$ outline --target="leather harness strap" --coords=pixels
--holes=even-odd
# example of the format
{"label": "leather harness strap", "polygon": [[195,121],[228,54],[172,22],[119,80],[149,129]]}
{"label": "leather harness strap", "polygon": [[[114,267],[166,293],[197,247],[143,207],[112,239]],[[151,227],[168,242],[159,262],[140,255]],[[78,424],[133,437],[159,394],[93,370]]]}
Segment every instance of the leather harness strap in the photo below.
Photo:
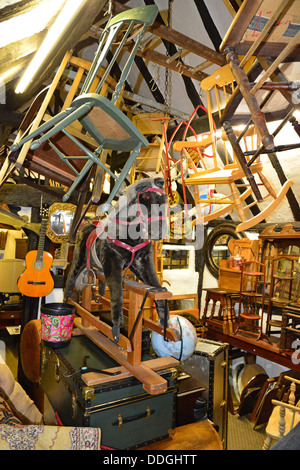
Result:
{"label": "leather harness strap", "polygon": [[148,245],[148,244],[152,242],[149,239],[137,245],[133,246],[116,239],[112,239],[108,237],[107,238],[108,240],[114,244],[127,250],[131,252],[131,259],[129,265],[125,268],[127,269],[130,267],[134,259],[135,255],[136,252],[141,249]]}

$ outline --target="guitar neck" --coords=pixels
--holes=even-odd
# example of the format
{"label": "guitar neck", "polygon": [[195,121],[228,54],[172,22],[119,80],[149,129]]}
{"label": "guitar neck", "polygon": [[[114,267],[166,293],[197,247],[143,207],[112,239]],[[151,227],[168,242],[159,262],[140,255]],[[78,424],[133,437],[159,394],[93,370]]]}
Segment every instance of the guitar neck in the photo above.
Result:
{"label": "guitar neck", "polygon": [[42,262],[45,242],[46,229],[47,223],[47,219],[42,219],[41,227],[37,253],[36,260],[38,262]]}

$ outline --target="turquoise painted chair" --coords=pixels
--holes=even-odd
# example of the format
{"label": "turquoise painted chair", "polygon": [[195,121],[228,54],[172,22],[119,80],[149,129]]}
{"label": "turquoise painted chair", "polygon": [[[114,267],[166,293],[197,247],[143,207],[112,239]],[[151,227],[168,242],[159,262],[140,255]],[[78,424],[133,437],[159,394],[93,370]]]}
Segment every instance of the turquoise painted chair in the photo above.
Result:
{"label": "turquoise painted chair", "polygon": [[[114,198],[133,165],[141,147],[147,146],[148,142],[131,121],[115,104],[118,98],[131,67],[137,50],[146,28],[153,23],[158,12],[156,5],[135,8],[121,13],[109,20],[101,36],[95,57],[78,96],[72,102],[70,107],[56,115],[17,143],[11,146],[11,150],[16,151],[26,142],[33,139],[30,147],[33,151],[47,141],[57,154],[74,172],[77,177],[63,197],[64,202],[68,200],[74,189],[87,179],[93,164],[98,165],[114,179],[115,183],[103,208],[103,212],[107,212]],[[130,53],[114,91],[111,100],[99,94],[105,80],[110,73],[120,54],[124,52],[124,45],[130,41]],[[103,162],[100,157],[103,150],[128,152],[129,156],[119,176],[115,175]],[[77,157],[65,155],[49,140],[59,132],[63,132],[84,152],[84,156]],[[78,119],[84,129],[94,140],[99,147],[92,149],[65,129]],[[95,91],[91,94],[90,90],[101,66],[105,71]],[[79,172],[71,160],[82,159],[87,160]],[[112,58],[108,61],[107,56],[112,53],[112,48],[115,49]]]}

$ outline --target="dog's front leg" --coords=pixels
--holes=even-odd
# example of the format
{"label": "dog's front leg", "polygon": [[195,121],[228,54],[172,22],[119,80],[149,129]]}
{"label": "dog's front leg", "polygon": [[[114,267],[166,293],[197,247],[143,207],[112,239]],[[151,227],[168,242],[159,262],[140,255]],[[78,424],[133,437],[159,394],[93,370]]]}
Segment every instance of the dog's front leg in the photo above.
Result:
{"label": "dog's front leg", "polygon": [[112,332],[114,340],[117,344],[119,340],[120,328],[123,323],[123,288],[122,279],[124,264],[124,260],[118,256],[111,250],[110,250],[105,247],[106,254],[102,257],[101,261],[108,288],[110,292],[111,312],[112,319],[113,325]]}
{"label": "dog's front leg", "polygon": [[[155,269],[153,254],[153,248],[152,244],[150,244],[139,252],[137,252],[136,256],[133,263],[131,267],[132,272],[144,283],[153,287],[161,288],[161,285]],[[161,325],[168,326],[169,314],[167,300],[155,300],[156,309],[160,320]]]}

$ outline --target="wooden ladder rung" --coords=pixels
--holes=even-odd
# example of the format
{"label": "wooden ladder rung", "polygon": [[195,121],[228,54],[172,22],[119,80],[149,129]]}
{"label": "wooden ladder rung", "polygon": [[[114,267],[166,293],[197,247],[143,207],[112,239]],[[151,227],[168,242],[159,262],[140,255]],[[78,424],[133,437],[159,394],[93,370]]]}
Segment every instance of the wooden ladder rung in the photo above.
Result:
{"label": "wooden ladder rung", "polygon": [[[257,204],[257,201],[255,201],[245,206],[244,207],[243,209],[246,210],[244,209],[248,209]],[[268,194],[262,198],[264,200],[271,196],[271,194]]]}

